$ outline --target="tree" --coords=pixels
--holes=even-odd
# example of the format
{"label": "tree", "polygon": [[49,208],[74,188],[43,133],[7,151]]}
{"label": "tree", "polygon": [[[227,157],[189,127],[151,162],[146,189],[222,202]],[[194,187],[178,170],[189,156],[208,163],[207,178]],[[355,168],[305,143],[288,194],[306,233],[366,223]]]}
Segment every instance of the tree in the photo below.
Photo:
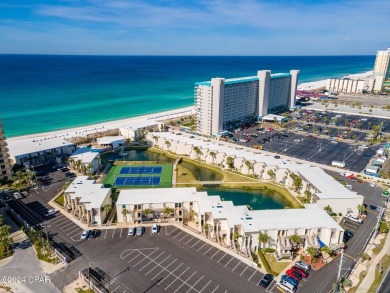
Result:
{"label": "tree", "polygon": [[127,222],[127,216],[128,212],[127,209],[123,208],[121,212],[121,213],[125,219],[125,222]]}
{"label": "tree", "polygon": [[293,180],[293,185],[294,187],[296,192],[300,192],[299,191],[303,185],[302,180],[299,176],[293,173],[291,173],[290,176]]}
{"label": "tree", "polygon": [[212,157],[212,164],[214,164],[214,161],[216,157],[216,153],[212,151],[209,152],[210,157]]}
{"label": "tree", "polygon": [[154,143],[157,144],[158,140],[158,136],[153,136]]}
{"label": "tree", "polygon": [[388,223],[384,221],[381,221],[379,224],[379,233],[381,233],[385,234],[389,233],[390,228]]}
{"label": "tree", "polygon": [[196,155],[196,159],[199,159],[199,156],[203,155],[203,154],[200,149],[199,147],[193,147],[193,151],[194,151]]}
{"label": "tree", "polygon": [[245,165],[247,166],[248,170],[248,171],[253,169],[253,164],[249,161],[245,161]]}
{"label": "tree", "polygon": [[168,216],[173,213],[173,209],[169,207],[165,207],[167,208],[164,208],[163,213],[164,215]]}
{"label": "tree", "polygon": [[329,246],[325,246],[320,249],[320,250],[329,255],[329,256],[332,255],[333,251]]}
{"label": "tree", "polygon": [[274,171],[272,170],[270,170],[266,173],[273,179],[274,179],[276,175]]}
{"label": "tree", "polygon": [[362,251],[359,255],[362,260],[362,262],[367,261],[369,261],[371,258],[367,253],[363,252]]}
{"label": "tree", "polygon": [[306,248],[306,250],[307,254],[311,257],[313,262],[314,262],[315,258],[316,260],[317,255],[317,251],[316,249],[312,247],[310,247]]}
{"label": "tree", "polygon": [[233,238],[234,242],[237,242],[238,240],[241,236],[239,233],[233,233]]}
{"label": "tree", "polygon": [[190,210],[189,215],[190,221],[194,221],[195,217],[196,219],[198,215],[195,211],[196,210],[191,209],[193,210]]}
{"label": "tree", "polygon": [[297,249],[298,245],[300,244],[302,240],[300,236],[296,234],[292,234],[294,235],[289,236],[290,241],[293,243],[293,248],[296,249]]}
{"label": "tree", "polygon": [[265,246],[268,242],[269,241],[269,237],[268,234],[264,233],[260,233],[258,237],[258,239],[263,245],[263,250],[265,250]]}
{"label": "tree", "polygon": [[368,122],[367,124],[368,124],[367,130],[369,130],[371,125],[372,125],[372,122]]}
{"label": "tree", "polygon": [[171,145],[172,144],[168,141],[165,141],[165,145],[167,146],[167,150],[169,151],[169,149]]}
{"label": "tree", "polygon": [[150,209],[148,208],[143,210],[143,214],[147,217],[151,214],[153,214],[153,211]]}
{"label": "tree", "polygon": [[105,215],[109,215],[110,214],[112,210],[112,206],[109,204],[107,204],[103,206],[103,211],[107,214]]}
{"label": "tree", "polygon": [[326,116],[323,117],[324,124],[327,124],[328,120],[328,117]]}
{"label": "tree", "polygon": [[364,215],[366,212],[366,206],[363,204],[361,204],[357,206],[357,208],[359,211],[359,215]]}
{"label": "tree", "polygon": [[227,157],[226,159],[226,163],[229,169],[232,169],[234,166],[234,161],[232,157]]}
{"label": "tree", "polygon": [[210,236],[208,235],[211,228],[211,225],[207,223],[203,226],[206,236],[206,237]]}

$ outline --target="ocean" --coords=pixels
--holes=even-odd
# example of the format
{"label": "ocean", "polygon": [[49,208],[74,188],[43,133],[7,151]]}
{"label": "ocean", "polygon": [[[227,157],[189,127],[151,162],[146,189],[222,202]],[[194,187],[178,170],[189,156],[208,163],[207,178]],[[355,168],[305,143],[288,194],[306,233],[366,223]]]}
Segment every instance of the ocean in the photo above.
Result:
{"label": "ocean", "polygon": [[209,80],[213,77],[223,77],[227,78],[256,75],[258,70],[269,69],[274,73],[287,72],[291,69],[301,70],[299,83],[364,72],[372,70],[376,56],[321,56],[299,57],[227,57],[183,56],[65,56],[43,55],[0,55],[0,112],[6,136],[11,137],[57,130],[126,118],[194,105],[193,86],[195,82]]}

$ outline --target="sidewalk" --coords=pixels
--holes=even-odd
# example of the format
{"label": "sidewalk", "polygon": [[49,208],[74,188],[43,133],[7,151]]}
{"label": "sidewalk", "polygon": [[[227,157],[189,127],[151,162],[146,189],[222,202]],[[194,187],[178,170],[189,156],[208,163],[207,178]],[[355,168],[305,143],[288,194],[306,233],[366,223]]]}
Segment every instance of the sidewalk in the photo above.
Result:
{"label": "sidewalk", "polygon": [[386,238],[386,240],[382,250],[380,252],[372,261],[367,271],[367,273],[365,277],[358,288],[355,292],[359,293],[368,292],[368,291],[375,279],[375,275],[376,269],[378,264],[386,254],[390,254],[390,234],[388,234]]}

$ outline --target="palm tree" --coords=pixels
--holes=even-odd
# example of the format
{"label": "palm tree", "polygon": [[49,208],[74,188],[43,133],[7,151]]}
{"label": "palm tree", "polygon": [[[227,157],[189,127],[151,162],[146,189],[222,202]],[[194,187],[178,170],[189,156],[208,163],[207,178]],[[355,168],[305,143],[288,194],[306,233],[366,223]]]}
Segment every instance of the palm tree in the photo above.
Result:
{"label": "palm tree", "polygon": [[156,145],[158,141],[158,136],[153,136],[153,141],[154,139],[155,145]]}
{"label": "palm tree", "polygon": [[203,226],[206,236],[206,237],[210,236],[208,235],[211,228],[211,225],[207,223]]}
{"label": "palm tree", "polygon": [[316,249],[312,247],[308,247],[306,250],[307,254],[311,257],[313,262],[314,262],[314,259],[315,261],[317,255],[317,251]]}
{"label": "palm tree", "polygon": [[266,173],[273,179],[274,179],[276,175],[274,171],[272,170],[270,170]]}
{"label": "palm tree", "polygon": [[332,255],[333,251],[329,246],[325,246],[320,249],[320,250],[326,254],[330,256]]}
{"label": "palm tree", "polygon": [[232,157],[227,157],[226,159],[226,163],[229,169],[232,169],[234,166],[234,161]]}
{"label": "palm tree", "polygon": [[212,158],[212,164],[214,164],[214,161],[216,157],[216,153],[212,151],[210,151],[209,154]]}
{"label": "palm tree", "polygon": [[263,245],[263,251],[265,250],[265,246],[269,240],[269,236],[265,233],[260,233],[258,237],[258,239]]}
{"label": "palm tree", "polygon": [[292,234],[294,235],[289,236],[290,241],[293,243],[293,249],[295,250],[301,242],[302,241],[300,236],[296,234]]}
{"label": "palm tree", "polygon": [[190,220],[190,221],[194,221],[194,219],[199,215],[194,211],[196,210],[190,210],[189,214]]}
{"label": "palm tree", "polygon": [[147,217],[151,214],[153,214],[153,210],[152,210],[148,208],[143,210],[143,214]]}
{"label": "palm tree", "polygon": [[199,159],[199,156],[203,155],[203,154],[200,149],[199,147],[193,147],[193,150],[196,154],[196,159]]}
{"label": "palm tree", "polygon": [[245,161],[245,165],[247,166],[248,170],[249,171],[253,169],[253,164],[249,161]]}
{"label": "palm tree", "polygon": [[368,126],[367,130],[369,130],[371,125],[372,125],[372,122],[368,122]]}
{"label": "palm tree", "polygon": [[166,207],[165,209],[164,207],[163,214],[168,216],[173,213],[173,209],[169,207]]}
{"label": "palm tree", "polygon": [[169,149],[171,145],[172,144],[168,141],[165,141],[165,145],[167,146],[167,150],[169,151]]}
{"label": "palm tree", "polygon": [[126,220],[125,221],[127,224],[127,216],[128,212],[127,209],[123,208],[121,212],[123,216]]}
{"label": "palm tree", "polygon": [[365,214],[366,212],[366,208],[364,204],[361,204],[357,206],[357,208],[359,211],[359,215],[361,216]]}

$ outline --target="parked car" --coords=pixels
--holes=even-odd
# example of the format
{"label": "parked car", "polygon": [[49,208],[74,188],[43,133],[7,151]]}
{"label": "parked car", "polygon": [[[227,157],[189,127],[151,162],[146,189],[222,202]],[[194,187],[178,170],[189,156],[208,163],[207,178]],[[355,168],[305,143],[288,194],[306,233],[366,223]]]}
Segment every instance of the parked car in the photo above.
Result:
{"label": "parked car", "polygon": [[144,233],[145,228],[142,226],[140,226],[136,228],[136,236],[142,236]]}
{"label": "parked car", "polygon": [[158,234],[159,230],[159,226],[157,224],[153,224],[152,227],[152,234]]}
{"label": "parked car", "polygon": [[310,265],[300,260],[296,262],[295,266],[301,268],[302,268],[307,271],[310,271],[311,267]]}
{"label": "parked car", "polygon": [[296,267],[297,266],[294,266],[290,269],[293,271],[295,271],[299,273],[305,278],[307,278],[309,276],[309,272],[308,274],[304,269]]}
{"label": "parked car", "polygon": [[347,229],[344,231],[344,236],[345,234],[348,238],[352,238],[354,235],[355,234],[351,231]]}
{"label": "parked car", "polygon": [[49,217],[55,214],[56,214],[57,210],[53,209],[51,209],[47,211],[44,215],[45,217]]}
{"label": "parked car", "polygon": [[291,277],[297,280],[298,281],[300,281],[302,279],[302,275],[299,273],[290,269],[286,271],[286,274]]}
{"label": "parked car", "polygon": [[93,238],[97,238],[101,235],[101,231],[96,229],[95,229],[91,231],[91,237]]}
{"label": "parked car", "polygon": [[297,289],[296,287],[289,283],[285,281],[282,280],[277,283],[278,288],[280,288],[282,292],[291,293],[295,293]]}
{"label": "parked car", "polygon": [[298,287],[299,283],[297,280],[287,275],[283,275],[281,278],[281,280],[282,280],[291,284],[296,287]]}
{"label": "parked car", "polygon": [[17,199],[21,199],[22,197],[22,195],[18,192],[14,192],[13,195],[14,198]]}
{"label": "parked car", "polygon": [[260,280],[259,285],[265,288],[267,288],[273,280],[274,278],[274,276],[270,274],[265,274],[267,275],[263,275],[265,276]]}
{"label": "parked car", "polygon": [[128,232],[128,236],[135,236],[136,232],[136,228],[134,227],[129,227]]}
{"label": "parked car", "polygon": [[81,235],[81,240],[83,240],[87,239],[90,235],[90,230],[84,230]]}
{"label": "parked car", "polygon": [[353,214],[348,213],[346,216],[346,218],[356,223],[362,224],[363,222],[363,220],[362,220],[357,217],[352,215]]}
{"label": "parked car", "polygon": [[376,183],[375,182],[371,182],[370,185],[372,187],[376,187]]}

